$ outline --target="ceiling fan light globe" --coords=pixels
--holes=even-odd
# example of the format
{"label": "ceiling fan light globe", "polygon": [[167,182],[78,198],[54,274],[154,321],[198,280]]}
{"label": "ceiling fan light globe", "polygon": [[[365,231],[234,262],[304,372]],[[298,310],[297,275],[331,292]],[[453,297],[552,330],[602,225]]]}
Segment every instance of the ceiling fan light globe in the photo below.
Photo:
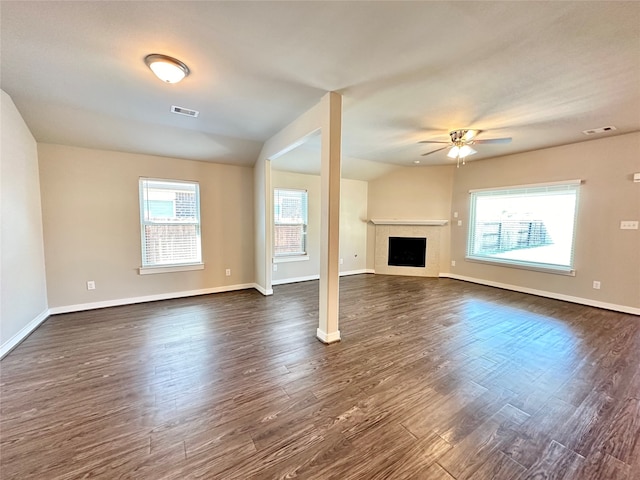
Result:
{"label": "ceiling fan light globe", "polygon": [[478,153],[468,145],[463,145],[463,146],[459,148],[458,156],[462,157],[466,157]]}
{"label": "ceiling fan light globe", "polygon": [[448,157],[453,159],[458,158],[460,149],[458,146],[453,146],[447,154],[447,158]]}

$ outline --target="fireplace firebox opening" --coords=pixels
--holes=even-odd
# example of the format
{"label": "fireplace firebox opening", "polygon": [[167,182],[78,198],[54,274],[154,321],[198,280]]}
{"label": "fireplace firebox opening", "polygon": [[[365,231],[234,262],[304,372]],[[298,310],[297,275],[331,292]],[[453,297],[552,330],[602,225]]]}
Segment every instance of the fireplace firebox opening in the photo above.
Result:
{"label": "fireplace firebox opening", "polygon": [[427,238],[403,237],[389,237],[388,266],[394,266],[417,267],[425,267]]}

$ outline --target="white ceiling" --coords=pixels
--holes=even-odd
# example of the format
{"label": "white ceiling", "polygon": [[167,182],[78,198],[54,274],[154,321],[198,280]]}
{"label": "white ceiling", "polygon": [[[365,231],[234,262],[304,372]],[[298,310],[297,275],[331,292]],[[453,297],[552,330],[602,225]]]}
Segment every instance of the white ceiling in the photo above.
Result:
{"label": "white ceiling", "polygon": [[[610,125],[618,127],[611,135],[640,130],[640,2],[268,2],[111,2],[10,2],[1,1],[1,86],[12,98],[38,141],[244,165],[254,164],[263,142],[320,100],[327,90],[343,93],[343,148],[345,177],[369,179],[397,165],[447,164],[446,150],[423,158],[421,154],[438,147],[416,143],[421,140],[448,140],[447,131],[460,128],[482,129],[484,138],[511,136],[510,145],[479,145],[473,160],[587,140],[581,130]],[[192,74],[179,84],[167,85],[156,79],[142,61],[148,53],[163,53],[180,59],[190,67]],[[171,104],[201,111],[197,120],[169,113]],[[313,169],[300,157],[282,168]]]}

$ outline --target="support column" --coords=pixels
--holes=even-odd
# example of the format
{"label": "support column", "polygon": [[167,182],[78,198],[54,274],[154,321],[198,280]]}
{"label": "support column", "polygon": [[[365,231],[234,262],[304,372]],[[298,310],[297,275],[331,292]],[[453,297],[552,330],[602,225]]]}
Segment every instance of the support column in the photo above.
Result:
{"label": "support column", "polygon": [[316,336],[319,340],[325,343],[332,343],[340,340],[340,332],[338,328],[339,312],[339,224],[340,202],[341,158],[341,140],[342,96],[334,92],[329,92],[322,100],[321,151],[321,241],[320,258],[319,325]]}

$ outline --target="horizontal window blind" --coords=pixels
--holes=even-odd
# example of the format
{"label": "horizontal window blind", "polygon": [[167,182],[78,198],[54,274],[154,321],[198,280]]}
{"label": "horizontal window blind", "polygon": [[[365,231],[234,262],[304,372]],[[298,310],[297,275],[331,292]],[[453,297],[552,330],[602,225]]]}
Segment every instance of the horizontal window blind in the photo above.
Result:
{"label": "horizontal window blind", "polygon": [[306,190],[284,189],[275,188],[274,191],[274,256],[281,256],[302,255],[306,254],[306,242],[308,207],[308,196]]}
{"label": "horizontal window blind", "polygon": [[580,181],[570,181],[566,183],[543,184],[490,190],[486,189],[470,191],[470,219],[467,258],[472,260],[487,261],[503,265],[527,267],[573,274],[573,265],[575,238],[575,225]]}
{"label": "horizontal window blind", "polygon": [[142,249],[142,267],[181,265],[201,262],[200,212],[199,199],[199,183],[168,180],[162,180],[141,178],[139,186],[140,190],[140,202]]}

